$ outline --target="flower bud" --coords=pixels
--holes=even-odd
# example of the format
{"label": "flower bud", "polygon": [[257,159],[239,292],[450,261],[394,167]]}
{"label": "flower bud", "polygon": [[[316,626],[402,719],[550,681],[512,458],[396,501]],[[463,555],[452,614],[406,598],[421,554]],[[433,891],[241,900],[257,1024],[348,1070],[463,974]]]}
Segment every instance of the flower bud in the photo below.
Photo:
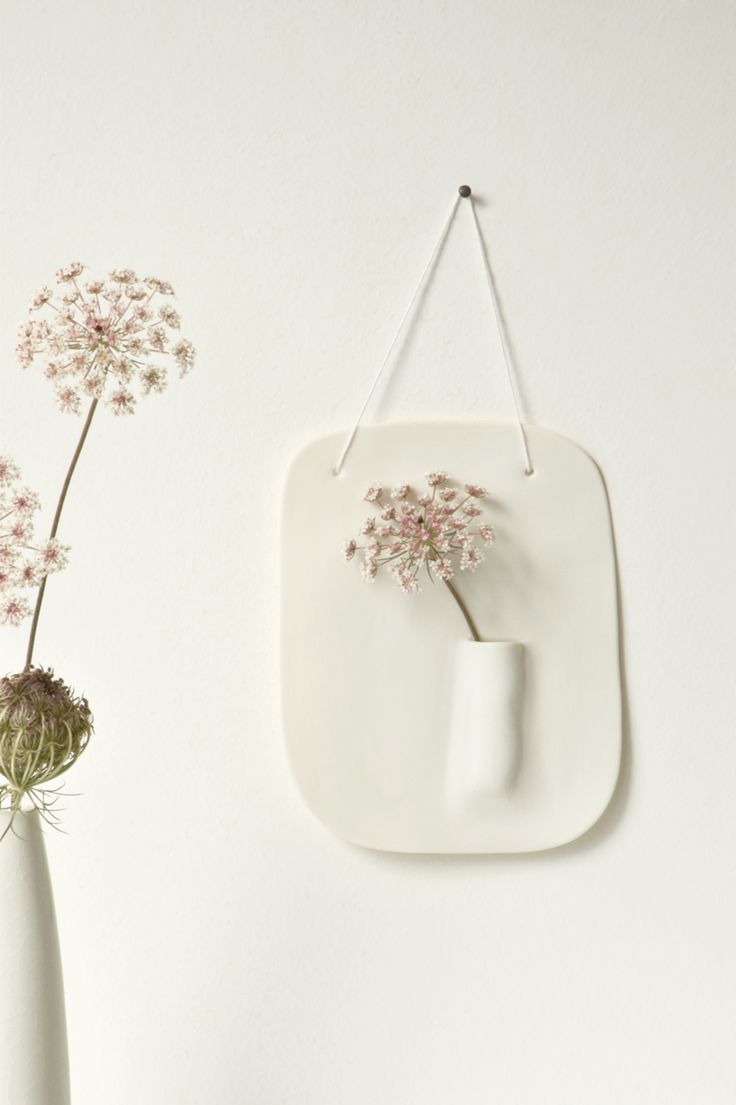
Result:
{"label": "flower bud", "polygon": [[11,809],[17,810],[24,794],[61,775],[77,760],[86,747],[93,732],[93,717],[86,699],[78,696],[50,670],[35,667],[0,679],[0,772],[8,783],[0,788],[0,803],[5,796],[11,797]]}

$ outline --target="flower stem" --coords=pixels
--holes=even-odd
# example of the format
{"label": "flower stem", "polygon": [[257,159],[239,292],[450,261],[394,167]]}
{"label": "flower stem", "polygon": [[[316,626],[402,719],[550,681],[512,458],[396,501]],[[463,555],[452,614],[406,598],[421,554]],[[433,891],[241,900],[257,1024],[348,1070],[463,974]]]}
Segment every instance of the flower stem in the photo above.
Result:
{"label": "flower stem", "polygon": [[[53,540],[56,536],[68,489],[83,447],[99,400],[95,398],[91,403],[79,440],[67,471],[56,508],[49,539]],[[44,597],[48,577],[45,576],[40,585],[37,596],[30,633],[26,657],[25,670],[29,670],[31,666],[39,618]]]}
{"label": "flower stem", "polygon": [[480,642],[482,639],[479,634],[477,628],[468,608],[451,581],[446,579],[444,582],[461,611],[471,633],[473,640]]}

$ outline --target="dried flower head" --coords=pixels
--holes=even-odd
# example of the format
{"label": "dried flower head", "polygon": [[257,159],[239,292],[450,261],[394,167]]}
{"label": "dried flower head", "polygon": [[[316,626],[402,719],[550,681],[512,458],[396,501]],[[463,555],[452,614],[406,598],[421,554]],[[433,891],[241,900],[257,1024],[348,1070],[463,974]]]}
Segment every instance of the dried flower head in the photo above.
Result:
{"label": "dried flower head", "polygon": [[49,669],[31,668],[20,673],[7,676],[0,680],[0,773],[7,781],[0,786],[0,806],[16,814],[25,795],[41,813],[53,819],[52,805],[43,789],[45,784],[59,777],[77,760],[86,747],[93,732],[93,718],[86,699],[78,696]]}
{"label": "dried flower head", "polygon": [[34,517],[40,506],[38,494],[21,484],[19,468],[10,457],[0,455],[0,623],[18,625],[30,614],[31,607],[23,592],[38,587],[47,575],[61,570],[67,565],[69,548],[54,539],[36,544],[34,537]]}
{"label": "dried flower head", "polygon": [[17,356],[23,368],[38,360],[43,362],[45,376],[54,384],[58,406],[64,411],[79,413],[84,400],[106,398],[114,414],[132,414],[136,402],[135,387],[143,396],[166,389],[167,367],[162,362],[175,363],[182,377],[194,366],[195,352],[191,342],[179,336],[180,316],[169,302],[159,303],[159,298],[173,296],[171,284],[156,277],[139,278],[132,268],[113,269],[107,278],[82,282],[83,265],[77,261],[56,271],[56,290],[44,285],[31,303],[30,314],[37,315],[20,328]]}
{"label": "dried flower head", "polygon": [[363,496],[379,513],[363,521],[358,533],[371,538],[365,545],[351,539],[344,544],[343,555],[348,561],[361,549],[361,572],[366,581],[374,580],[380,568],[386,565],[404,594],[418,592],[420,574],[423,568],[431,580],[451,581],[456,569],[473,571],[484,558],[478,540],[490,547],[496,537],[492,527],[484,522],[471,529],[483,512],[476,502],[487,494],[485,489],[475,484],[464,484],[464,492],[447,486],[449,478],[445,471],[435,471],[425,476],[430,491],[419,494],[408,484],[399,485],[387,494],[380,484],[373,484]]}

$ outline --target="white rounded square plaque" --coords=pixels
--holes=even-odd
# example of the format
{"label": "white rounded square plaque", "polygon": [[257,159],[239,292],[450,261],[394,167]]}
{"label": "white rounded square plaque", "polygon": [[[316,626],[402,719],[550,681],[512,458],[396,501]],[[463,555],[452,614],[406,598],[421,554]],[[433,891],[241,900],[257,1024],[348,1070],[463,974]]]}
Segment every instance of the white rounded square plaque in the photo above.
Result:
{"label": "white rounded square plaque", "polygon": [[[534,851],[566,843],[592,827],[607,805],[617,782],[621,744],[621,698],[616,570],[609,506],[603,480],[595,462],[578,446],[551,431],[527,427],[535,474],[525,474],[514,426],[467,423],[409,423],[362,428],[339,477],[332,473],[345,434],[334,434],[310,444],[292,463],[286,486],[282,538],[283,601],[282,626],[283,714],[290,762],[304,800],[323,823],[345,840],[374,849],[430,853],[493,853]],[[485,642],[514,642],[493,658],[474,655],[458,674],[457,647],[469,634],[441,588],[426,582],[422,595],[403,595],[387,574],[366,585],[355,563],[344,563],[341,547],[367,513],[362,498],[369,484],[421,483],[425,474],[439,468],[489,489],[483,507],[498,536],[479,569],[456,578]],[[489,749],[483,749],[480,711],[487,711]],[[473,694],[468,679],[498,681]],[[457,701],[458,679],[464,687],[462,704]]]}

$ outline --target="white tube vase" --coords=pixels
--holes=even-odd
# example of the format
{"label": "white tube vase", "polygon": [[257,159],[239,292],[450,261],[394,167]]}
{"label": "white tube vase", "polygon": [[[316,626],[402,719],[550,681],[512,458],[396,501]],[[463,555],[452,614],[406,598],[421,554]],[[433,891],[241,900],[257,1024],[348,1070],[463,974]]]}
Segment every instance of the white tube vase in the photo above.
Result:
{"label": "white tube vase", "polygon": [[456,643],[452,681],[447,772],[447,797],[450,807],[457,810],[481,810],[487,802],[508,793],[515,780],[521,751],[524,678],[524,649],[522,643],[510,641],[481,642],[469,640]]}
{"label": "white tube vase", "polygon": [[[33,811],[16,814],[12,827],[0,844],[0,885],[2,897],[0,912],[0,1104],[15,1105],[70,1105],[70,1093],[66,1026],[60,953],[54,905],[44,839],[38,814]],[[0,834],[8,827],[10,814],[3,811],[0,815]]]}

